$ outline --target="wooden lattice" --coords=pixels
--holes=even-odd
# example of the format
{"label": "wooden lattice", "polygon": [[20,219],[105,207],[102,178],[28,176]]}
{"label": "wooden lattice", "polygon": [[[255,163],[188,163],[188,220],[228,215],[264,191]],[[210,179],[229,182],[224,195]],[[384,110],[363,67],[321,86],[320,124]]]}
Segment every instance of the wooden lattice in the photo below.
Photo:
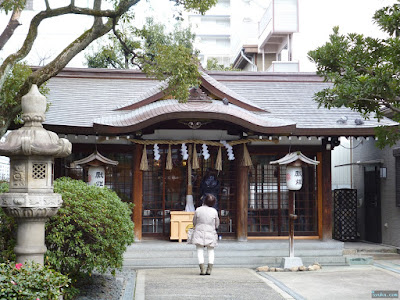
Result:
{"label": "wooden lattice", "polygon": [[352,241],[356,240],[357,234],[357,190],[353,189],[337,189],[333,191],[334,203],[334,227],[333,238],[338,240],[345,241]]}

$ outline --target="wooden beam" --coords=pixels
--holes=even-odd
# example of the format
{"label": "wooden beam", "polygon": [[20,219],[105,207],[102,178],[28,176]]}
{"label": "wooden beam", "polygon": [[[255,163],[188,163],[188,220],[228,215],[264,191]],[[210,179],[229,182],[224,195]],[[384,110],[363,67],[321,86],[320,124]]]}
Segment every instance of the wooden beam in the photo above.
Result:
{"label": "wooden beam", "polygon": [[[247,241],[248,229],[248,167],[241,166],[241,159],[236,159],[237,163],[237,241]],[[241,148],[241,153],[239,153],[238,157],[242,157],[243,151],[243,147],[239,147]]]}
{"label": "wooden beam", "polygon": [[322,177],[323,179],[322,164],[322,153],[318,151],[317,156],[317,160],[320,162],[317,167],[317,193],[318,191],[317,198],[317,203],[318,223],[318,235],[321,240],[323,236],[322,226],[323,214],[323,201],[322,203],[323,195],[323,183]]}
{"label": "wooden beam", "polygon": [[143,208],[142,210],[143,204],[143,175],[140,169],[140,163],[143,149],[143,145],[135,144],[133,159],[133,183],[132,196],[132,200],[134,204],[133,213],[133,221],[135,225],[134,230],[135,240],[142,240],[142,214]]}
{"label": "wooden beam", "polygon": [[331,151],[324,150],[322,153],[322,239],[327,240],[332,239],[333,216],[333,202],[332,198],[331,175]]}

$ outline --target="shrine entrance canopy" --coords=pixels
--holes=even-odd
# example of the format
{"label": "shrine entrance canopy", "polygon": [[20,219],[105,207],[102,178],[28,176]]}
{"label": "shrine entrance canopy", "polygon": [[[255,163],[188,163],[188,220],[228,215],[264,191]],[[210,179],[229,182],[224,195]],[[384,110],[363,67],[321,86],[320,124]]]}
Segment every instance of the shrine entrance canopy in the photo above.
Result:
{"label": "shrine entrance canopy", "polygon": [[166,91],[167,83],[161,83],[142,94],[132,101],[118,106],[109,115],[94,119],[93,126],[96,131],[106,134],[125,134],[131,132],[140,132],[140,135],[148,134],[157,129],[179,129],[226,130],[233,135],[239,135],[243,132],[250,132],[254,134],[291,134],[296,126],[295,121],[273,117],[268,110],[262,108],[255,103],[241,96],[218,82],[203,72],[202,77],[202,84],[198,87],[191,88],[189,99],[185,102],[170,98]]}

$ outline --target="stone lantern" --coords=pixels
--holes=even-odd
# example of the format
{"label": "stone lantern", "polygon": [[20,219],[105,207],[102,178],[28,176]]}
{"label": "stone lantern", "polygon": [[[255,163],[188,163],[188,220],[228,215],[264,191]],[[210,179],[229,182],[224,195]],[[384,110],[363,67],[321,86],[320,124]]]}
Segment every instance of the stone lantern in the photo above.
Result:
{"label": "stone lantern", "polygon": [[286,268],[298,267],[303,265],[301,257],[294,257],[294,220],[297,219],[297,215],[295,213],[295,196],[294,191],[300,190],[302,186],[302,181],[303,177],[302,172],[302,165],[316,165],[320,162],[309,158],[304,155],[299,151],[288,154],[282,158],[278,160],[269,162],[272,164],[286,165],[286,181],[287,187],[289,191],[289,202],[288,206],[289,218],[289,257],[284,257],[281,263],[281,267]]}
{"label": "stone lantern", "polygon": [[29,260],[44,264],[44,254],[47,249],[45,245],[45,221],[56,214],[62,203],[62,199],[60,194],[53,193],[53,179],[54,157],[64,157],[70,155],[72,146],[69,141],[58,137],[56,133],[45,130],[42,125],[45,119],[46,104],[46,97],[41,95],[36,85],[32,85],[28,94],[22,97],[21,103],[24,126],[20,129],[9,132],[4,142],[0,142],[0,155],[10,156],[10,181],[9,192],[0,195],[0,205],[7,215],[14,217],[18,224],[17,243],[14,249],[18,263],[23,263]]}

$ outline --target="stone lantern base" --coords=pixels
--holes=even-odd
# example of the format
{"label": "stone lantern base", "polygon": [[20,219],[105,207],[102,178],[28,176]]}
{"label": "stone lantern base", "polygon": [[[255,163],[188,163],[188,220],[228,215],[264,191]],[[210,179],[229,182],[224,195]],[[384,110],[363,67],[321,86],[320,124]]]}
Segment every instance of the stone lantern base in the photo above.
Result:
{"label": "stone lantern base", "polygon": [[18,263],[23,263],[29,260],[42,264],[44,263],[44,254],[47,250],[45,243],[45,223],[49,217],[54,216],[57,212],[62,203],[61,195],[53,193],[29,193],[5,193],[1,195],[1,201],[0,205],[4,210],[6,214],[15,218],[18,224],[17,239],[17,244],[14,250],[16,254]]}
{"label": "stone lantern base", "polygon": [[24,263],[27,261],[33,261],[40,264],[44,265],[44,254],[47,250],[47,247],[45,245],[45,225],[46,219],[17,219],[18,226],[17,239],[17,244],[14,249],[17,259],[16,258],[17,263]]}

